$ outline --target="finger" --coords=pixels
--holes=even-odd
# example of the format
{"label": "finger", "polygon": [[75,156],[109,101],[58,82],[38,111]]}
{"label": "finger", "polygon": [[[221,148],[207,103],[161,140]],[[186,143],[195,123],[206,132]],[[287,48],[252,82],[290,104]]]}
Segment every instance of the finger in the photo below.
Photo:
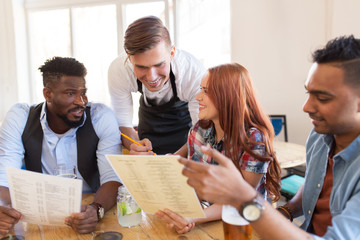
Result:
{"label": "finger", "polygon": [[88,223],[79,225],[73,224],[71,226],[74,230],[80,233],[88,233],[94,231],[96,228],[97,222],[93,222],[95,223]]}
{"label": "finger", "polygon": [[172,219],[176,222],[181,223],[183,228],[184,224],[185,225],[189,224],[188,223],[186,219],[180,215],[168,209],[164,209],[164,212]]}
{"label": "finger", "polygon": [[215,159],[218,164],[224,166],[228,166],[229,164],[233,164],[231,160],[224,155],[222,154],[218,151],[214,149],[209,148],[204,146],[201,146],[201,151],[211,157]]}
{"label": "finger", "polygon": [[174,228],[174,224],[170,223],[167,223],[166,225],[168,229],[173,229]]}
{"label": "finger", "polygon": [[177,220],[173,218],[168,214],[166,212],[162,211],[162,213],[161,217],[159,217],[161,220],[167,223],[167,227],[170,229],[174,228],[175,230],[176,231],[184,228],[187,224],[187,222],[183,223],[182,222],[178,222]]}
{"label": "finger", "polygon": [[186,233],[190,231],[194,228],[195,224],[196,223],[189,223],[189,224],[184,227],[185,228],[180,229],[176,229],[176,231],[178,234],[182,234]]}
{"label": "finger", "polygon": [[190,172],[188,173],[195,173],[207,171],[209,164],[204,164],[200,162],[197,162],[192,160],[188,160],[184,158],[179,156],[178,160],[179,162],[179,163],[183,164],[186,170]]}
{"label": "finger", "polygon": [[133,142],[130,146],[130,153],[131,151],[138,152],[147,152],[149,150],[148,147],[144,146],[141,146],[134,143]]}
{"label": "finger", "polygon": [[13,208],[9,207],[1,207],[0,212],[6,216],[8,216],[10,218],[16,219],[16,221],[20,220],[22,218],[22,214],[20,212]]}
{"label": "finger", "polygon": [[143,139],[139,142],[148,149],[146,150],[152,150],[152,144],[150,140],[146,138]]}
{"label": "finger", "polygon": [[183,217],[172,211],[168,209],[164,209],[164,212],[166,215],[170,220],[175,225],[176,229],[183,229],[188,223],[188,221]]}
{"label": "finger", "polygon": [[164,214],[164,212],[160,210],[157,211],[157,213],[156,211],[154,215],[157,217],[162,217]]}
{"label": "finger", "polygon": [[165,212],[161,211],[162,212],[158,212],[157,215],[161,220],[169,224],[175,224],[173,219],[167,214]]}
{"label": "finger", "polygon": [[9,223],[5,222],[0,222],[0,233],[5,234],[7,234],[14,225],[14,224]]}
{"label": "finger", "polygon": [[2,236],[6,235],[10,232],[10,228],[8,229],[1,229],[0,227],[0,236]]}
{"label": "finger", "polygon": [[155,154],[151,151],[138,152],[136,151],[131,150],[129,153],[131,155],[153,155]]}

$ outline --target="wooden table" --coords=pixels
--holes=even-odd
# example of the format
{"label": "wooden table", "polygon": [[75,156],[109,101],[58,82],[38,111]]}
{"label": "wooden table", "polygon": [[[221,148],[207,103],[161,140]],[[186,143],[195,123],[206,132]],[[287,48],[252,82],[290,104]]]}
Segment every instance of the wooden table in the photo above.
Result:
{"label": "wooden table", "polygon": [[[166,224],[151,214],[144,214],[142,223],[138,226],[127,228],[122,227],[118,224],[117,219],[116,207],[114,207],[107,212],[102,220],[98,224],[95,233],[100,232],[105,232],[114,231],[122,233],[124,240],[136,240],[149,239],[156,240],[154,239],[165,240],[184,240],[191,239],[200,240],[212,240],[217,239],[222,240],[224,237],[222,225],[222,221],[216,221],[198,225],[191,231],[185,234],[178,234],[166,227]],[[95,234],[79,234],[69,227],[51,226],[41,226],[19,222],[15,227],[14,233],[25,237],[26,240],[37,240],[44,239],[48,240],[65,239],[69,240],[74,239],[87,240],[91,240]],[[93,199],[93,194],[84,194],[82,203],[87,204],[91,203]]]}
{"label": "wooden table", "polygon": [[281,168],[288,168],[297,166],[306,163],[306,153],[305,146],[293,143],[288,142],[278,141],[274,140],[274,149]]}

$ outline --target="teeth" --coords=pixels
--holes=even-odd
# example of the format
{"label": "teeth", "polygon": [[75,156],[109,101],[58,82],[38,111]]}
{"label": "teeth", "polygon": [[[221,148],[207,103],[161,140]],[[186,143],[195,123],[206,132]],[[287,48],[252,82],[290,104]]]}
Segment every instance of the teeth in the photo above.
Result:
{"label": "teeth", "polygon": [[158,82],[160,79],[156,79],[158,80],[148,82],[151,84],[154,84]]}

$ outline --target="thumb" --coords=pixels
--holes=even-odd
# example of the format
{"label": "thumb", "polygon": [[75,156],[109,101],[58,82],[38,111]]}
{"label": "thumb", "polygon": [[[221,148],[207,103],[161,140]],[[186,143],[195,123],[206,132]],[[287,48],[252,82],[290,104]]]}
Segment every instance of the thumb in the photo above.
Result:
{"label": "thumb", "polygon": [[229,165],[230,163],[233,164],[231,159],[222,154],[218,151],[205,146],[201,146],[201,151],[211,157],[215,159],[218,164],[225,167]]}

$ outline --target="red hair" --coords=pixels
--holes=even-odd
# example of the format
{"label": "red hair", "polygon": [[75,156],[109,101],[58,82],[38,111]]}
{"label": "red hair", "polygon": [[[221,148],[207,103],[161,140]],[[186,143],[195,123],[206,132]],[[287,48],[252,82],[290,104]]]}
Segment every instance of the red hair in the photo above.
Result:
{"label": "red hair", "polygon": [[[219,119],[220,125],[224,132],[224,145],[225,155],[231,159],[239,169],[239,155],[243,149],[252,156],[262,161],[269,161],[269,166],[266,175],[266,183],[265,188],[273,196],[275,201],[279,199],[280,195],[280,174],[281,170],[273,150],[273,145],[274,131],[269,118],[261,108],[255,95],[250,76],[247,70],[239,64],[235,63],[231,64],[227,64],[214,67],[208,70],[209,74],[207,90],[209,96],[219,113]],[[249,143],[254,143],[248,138],[247,131],[253,127],[259,129],[263,134],[263,142],[259,144],[265,145],[265,155],[259,155],[253,152],[249,147]],[[200,125],[205,128],[210,127],[211,121],[201,120]]]}

